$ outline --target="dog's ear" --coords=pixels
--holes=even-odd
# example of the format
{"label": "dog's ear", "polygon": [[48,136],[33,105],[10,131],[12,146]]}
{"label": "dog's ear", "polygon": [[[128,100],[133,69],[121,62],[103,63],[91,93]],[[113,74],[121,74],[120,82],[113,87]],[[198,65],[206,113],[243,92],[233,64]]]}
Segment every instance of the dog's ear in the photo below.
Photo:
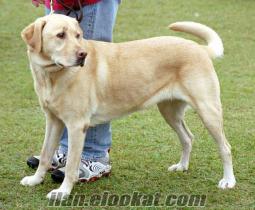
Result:
{"label": "dog's ear", "polygon": [[26,27],[21,33],[21,36],[25,43],[29,46],[31,50],[38,53],[41,52],[42,44],[42,32],[44,25],[45,27],[46,22],[45,18],[38,18],[35,22]]}

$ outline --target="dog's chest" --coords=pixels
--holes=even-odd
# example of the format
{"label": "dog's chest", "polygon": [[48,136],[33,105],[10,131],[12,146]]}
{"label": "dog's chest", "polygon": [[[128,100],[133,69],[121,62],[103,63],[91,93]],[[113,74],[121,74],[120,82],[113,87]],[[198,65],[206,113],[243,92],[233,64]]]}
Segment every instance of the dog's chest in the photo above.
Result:
{"label": "dog's chest", "polygon": [[42,91],[42,93],[40,99],[41,102],[44,107],[50,109],[51,105],[52,107],[53,102],[53,98],[49,91],[50,90],[46,90]]}
{"label": "dog's chest", "polygon": [[53,113],[57,113],[56,104],[59,98],[57,93],[58,91],[54,89],[54,88],[49,78],[42,78],[40,81],[36,80],[35,81],[35,90],[38,96],[40,103],[41,106],[53,112]]}
{"label": "dog's chest", "polygon": [[55,99],[54,101],[54,99],[55,97],[53,92],[51,88],[43,87],[38,87],[36,91],[39,97],[40,102],[43,107],[46,108],[51,109],[53,107]]}

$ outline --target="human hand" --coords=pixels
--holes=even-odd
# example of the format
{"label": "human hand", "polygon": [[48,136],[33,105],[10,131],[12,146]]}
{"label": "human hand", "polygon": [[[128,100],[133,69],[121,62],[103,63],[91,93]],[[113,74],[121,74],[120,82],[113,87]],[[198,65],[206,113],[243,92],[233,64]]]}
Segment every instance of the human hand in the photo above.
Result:
{"label": "human hand", "polygon": [[44,4],[44,0],[32,0],[32,4],[37,7],[41,4]]}

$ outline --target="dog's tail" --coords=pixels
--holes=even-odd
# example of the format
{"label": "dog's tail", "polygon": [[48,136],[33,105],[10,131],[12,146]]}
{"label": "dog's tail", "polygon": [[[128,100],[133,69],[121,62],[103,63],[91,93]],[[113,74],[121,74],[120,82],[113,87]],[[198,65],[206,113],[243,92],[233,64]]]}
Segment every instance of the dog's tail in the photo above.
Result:
{"label": "dog's tail", "polygon": [[186,32],[194,35],[206,41],[208,44],[205,48],[209,54],[210,57],[213,58],[222,57],[224,53],[224,49],[222,41],[219,35],[212,29],[206,26],[199,23],[193,22],[177,22],[170,25],[169,24],[169,28],[175,31],[177,31]]}

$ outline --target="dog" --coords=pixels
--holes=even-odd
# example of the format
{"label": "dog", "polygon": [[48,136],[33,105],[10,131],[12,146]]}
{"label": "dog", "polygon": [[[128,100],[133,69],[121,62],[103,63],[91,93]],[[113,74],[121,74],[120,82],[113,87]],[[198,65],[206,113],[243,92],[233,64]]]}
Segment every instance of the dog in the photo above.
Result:
{"label": "dog", "polygon": [[173,36],[158,37],[121,43],[108,43],[83,39],[82,31],[75,19],[60,14],[54,14],[39,18],[23,30],[21,35],[27,46],[27,51],[34,82],[34,87],[39,99],[39,103],[46,117],[46,133],[40,156],[40,163],[37,170],[33,176],[26,176],[21,180],[21,184],[31,186],[41,183],[50,165],[55,150],[57,146],[65,125],[68,130],[68,154],[64,181],[58,189],[53,190],[46,196],[50,198],[64,199],[70,194],[74,184],[78,178],[78,169],[86,132],[89,127],[115,119],[146,108],[156,104],[162,116],[178,135],[182,148],[182,154],[179,162],[169,167],[168,171],[188,171],[193,135],[184,121],[185,107],[190,106],[195,110],[219,147],[219,151],[223,164],[223,176],[218,185],[221,189],[233,188],[236,183],[232,163],[231,148],[225,136],[223,128],[223,121],[219,82],[212,62],[213,58],[221,57],[224,50],[222,40],[214,30],[202,24],[193,22],[179,22],[169,25],[170,29],[192,34],[206,41],[208,45],[201,45],[193,41]]}

